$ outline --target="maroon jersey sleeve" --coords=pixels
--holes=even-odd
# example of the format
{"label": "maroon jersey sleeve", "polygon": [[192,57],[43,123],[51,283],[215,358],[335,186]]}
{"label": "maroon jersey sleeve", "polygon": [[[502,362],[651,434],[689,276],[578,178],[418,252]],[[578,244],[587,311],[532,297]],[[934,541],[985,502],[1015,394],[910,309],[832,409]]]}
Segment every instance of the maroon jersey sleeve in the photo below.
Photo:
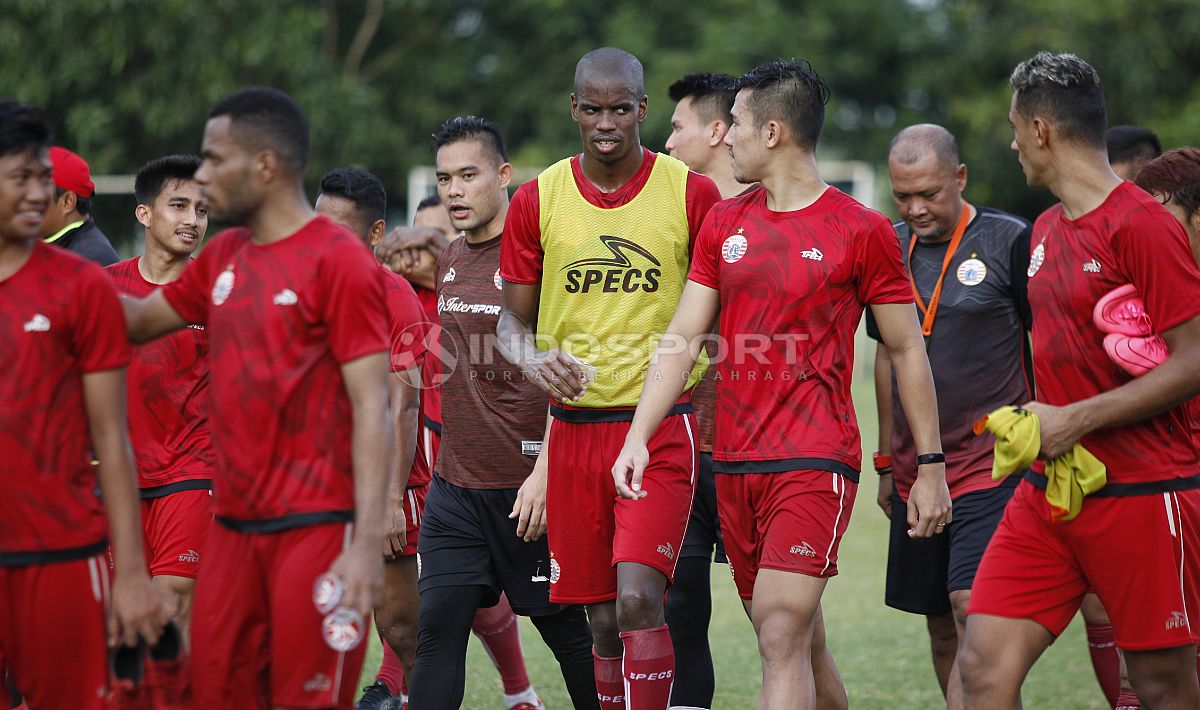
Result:
{"label": "maroon jersey sleeve", "polygon": [[689,171],[686,186],[686,195],[685,199],[690,241],[693,247],[707,215],[712,206],[721,201],[721,195],[715,183],[709,178],[703,175]]}
{"label": "maroon jersey sleeve", "polygon": [[207,324],[212,295],[216,265],[221,258],[229,233],[222,233],[202,250],[198,257],[189,262],[178,279],[164,286],[162,292],[167,301],[183,320],[189,323],[201,325]]}
{"label": "maroon jersey sleeve", "polygon": [[538,183],[535,179],[520,186],[514,196],[507,213],[501,246],[501,273],[504,280],[522,284],[537,284],[541,280],[544,255],[541,244]]}
{"label": "maroon jersey sleeve", "polygon": [[372,354],[389,350],[387,308],[383,285],[378,272],[379,268],[365,248],[347,247],[329,250],[324,254],[319,276],[323,285],[322,316],[329,329],[329,343],[335,360],[341,364]]}
{"label": "maroon jersey sleeve", "polygon": [[380,270],[386,285],[386,295],[391,328],[390,368],[392,372],[403,372],[421,364],[426,353],[424,320],[424,311],[413,289],[404,278],[384,270]]}
{"label": "maroon jersey sleeve", "polygon": [[126,367],[130,359],[130,349],[127,339],[123,311],[119,298],[109,277],[96,267],[80,271],[74,311],[78,316],[77,327],[73,329],[74,346],[79,354],[80,365],[83,372],[88,373]]}
{"label": "maroon jersey sleeve", "polygon": [[708,213],[695,239],[694,251],[688,279],[716,290],[719,286],[718,252],[720,248],[719,243],[719,217],[716,210]]}
{"label": "maroon jersey sleeve", "polygon": [[904,269],[899,247],[899,240],[891,224],[883,216],[872,212],[868,217],[871,221],[864,225],[865,233],[861,230],[855,237],[855,262],[854,266],[857,285],[857,295],[860,302],[866,304],[913,303],[912,290]]}
{"label": "maroon jersey sleeve", "polygon": [[[1191,253],[1187,235],[1176,219],[1165,210],[1147,210],[1141,219],[1130,220],[1128,229],[1118,231],[1113,238],[1113,247],[1122,270],[1141,295],[1156,330],[1162,333],[1200,315],[1200,300],[1194,297],[1200,285],[1200,270],[1193,259],[1187,258]],[[1189,293],[1192,297],[1182,297]]]}

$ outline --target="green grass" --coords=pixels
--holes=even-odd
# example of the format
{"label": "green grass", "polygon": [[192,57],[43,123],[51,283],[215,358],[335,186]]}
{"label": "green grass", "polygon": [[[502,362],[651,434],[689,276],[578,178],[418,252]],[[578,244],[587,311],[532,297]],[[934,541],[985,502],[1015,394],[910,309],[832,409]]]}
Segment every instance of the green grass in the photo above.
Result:
{"label": "green grass", "polygon": [[[864,473],[851,523],[841,546],[838,564],[841,574],[833,579],[825,592],[823,604],[830,644],[847,688],[852,708],[888,710],[944,707],[932,668],[923,618],[887,608],[883,603],[888,523],[874,502],[876,478],[868,471]],[[716,666],[716,695],[713,708],[752,708],[762,680],[754,635],[740,604],[726,565],[713,565],[712,578],[714,609],[710,634]],[[1080,710],[1107,708],[1092,672],[1081,622],[1078,617],[1036,665],[1023,690],[1024,706],[1031,709]],[[571,707],[555,662],[529,621],[522,619],[521,630],[529,674],[536,689],[551,710]],[[463,707],[472,710],[503,709],[500,678],[477,640],[471,642],[468,658],[467,689]],[[877,435],[869,370],[855,385],[856,403],[866,451],[873,450]],[[362,686],[370,684],[380,656],[376,637],[364,668]]]}

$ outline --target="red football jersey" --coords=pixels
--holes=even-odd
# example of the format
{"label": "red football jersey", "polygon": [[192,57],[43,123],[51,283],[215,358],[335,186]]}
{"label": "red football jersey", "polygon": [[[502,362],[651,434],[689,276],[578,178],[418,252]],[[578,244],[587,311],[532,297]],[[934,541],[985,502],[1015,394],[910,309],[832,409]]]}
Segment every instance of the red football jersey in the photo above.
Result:
{"label": "red football jersey", "polygon": [[[1028,291],[1033,317],[1032,339],[1038,399],[1052,405],[1067,405],[1119,387],[1132,378],[1108,358],[1102,346],[1104,335],[1093,323],[1093,310],[1098,299],[1125,283],[1135,285],[1158,332],[1165,332],[1200,314],[1200,275],[1183,228],[1153,197],[1132,183],[1124,182],[1097,208],[1075,220],[1066,219],[1061,204],[1050,208],[1037,219],[1031,242]],[[1081,443],[1106,465],[1109,482],[1121,483],[1163,480],[1197,474],[1200,461],[1190,435],[1190,420],[1183,406],[1134,424],[1097,431],[1083,438]]]}
{"label": "red football jersey", "polygon": [[207,326],[211,364],[212,431],[218,463],[214,486],[217,516],[230,521],[267,522],[282,528],[297,520],[312,521],[324,513],[346,517],[354,508],[351,450],[352,411],[340,368],[342,364],[371,354],[389,351],[387,307],[379,267],[360,240],[343,227],[318,216],[293,235],[268,245],[254,244],[247,228],[230,229],[218,235],[162,294],[185,321]]}
{"label": "red football jersey", "polygon": [[0,565],[35,564],[74,550],[79,558],[100,552],[106,539],[107,521],[99,497],[97,476],[92,464],[92,445],[84,400],[83,375],[127,366],[130,358],[122,309],[114,286],[99,266],[72,253],[38,242],[26,263],[14,274],[0,282],[0,359],[6,370],[0,382],[0,446],[5,462],[0,468]]}
{"label": "red football jersey", "polygon": [[913,302],[894,230],[886,218],[831,186],[809,208],[779,213],[767,208],[765,188],[715,205],[698,236],[689,279],[719,291],[721,348],[718,353],[716,421],[713,454],[715,471],[776,471],[814,468],[855,475],[861,464],[861,444],[851,394],[855,333],[866,304]]}
{"label": "red football jersey", "polygon": [[[442,422],[441,399],[441,362],[438,356],[438,339],[433,337],[428,339],[429,351],[432,356],[426,358],[422,371],[422,395],[421,412],[422,426],[427,426],[432,423],[432,428],[440,435]],[[423,309],[427,328],[432,329],[438,321],[437,302],[437,293],[435,289],[430,289],[419,286],[413,286],[419,301]]]}
{"label": "red football jersey", "polygon": [[[389,315],[391,342],[390,356],[392,372],[401,372],[416,366],[422,367],[422,383],[425,383],[425,369],[433,358],[427,357],[429,330],[426,313],[414,287],[404,278],[385,268],[380,268],[385,282],[385,289]],[[416,487],[429,483],[431,477],[422,442],[424,438],[418,434],[424,422],[418,421],[417,448],[408,480],[408,487]],[[428,389],[422,388],[421,393],[422,410],[427,400]]]}
{"label": "red football jersey", "polygon": [[[129,434],[135,457],[140,488],[152,488],[186,481],[212,479],[214,457],[208,422],[209,363],[207,355],[207,337],[203,326],[194,325],[134,348],[127,375]],[[106,269],[120,293],[136,298],[146,297],[160,286],[144,279],[139,269],[140,256],[110,266]]]}

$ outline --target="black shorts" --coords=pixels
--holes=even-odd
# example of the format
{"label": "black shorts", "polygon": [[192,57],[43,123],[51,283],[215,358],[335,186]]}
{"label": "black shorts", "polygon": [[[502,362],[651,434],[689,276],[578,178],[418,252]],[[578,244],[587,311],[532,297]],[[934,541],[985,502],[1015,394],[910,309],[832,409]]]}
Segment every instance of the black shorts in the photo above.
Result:
{"label": "black shorts", "polygon": [[727,563],[724,545],[717,511],[716,488],[714,475],[712,453],[701,451],[699,455],[699,462],[696,489],[684,539],[679,558],[702,557],[720,563]]}
{"label": "black shorts", "polygon": [[517,520],[508,517],[512,510],[518,489],[472,489],[456,486],[435,475],[432,479],[426,500],[418,548],[419,588],[421,592],[434,588],[478,585],[492,590],[480,606],[491,606],[498,602],[501,593],[505,593],[514,612],[523,616],[542,616],[558,612],[562,607],[549,602],[549,554],[545,535],[533,542],[526,542],[516,536]]}
{"label": "black shorts", "polygon": [[953,500],[953,519],[942,533],[929,538],[909,538],[906,519],[907,508],[893,489],[885,600],[887,606],[912,613],[930,616],[950,613],[952,609],[949,597],[950,592],[970,589],[984,552],[1003,515],[1005,507],[1012,496],[1020,476],[1013,476],[1002,486],[965,494]]}

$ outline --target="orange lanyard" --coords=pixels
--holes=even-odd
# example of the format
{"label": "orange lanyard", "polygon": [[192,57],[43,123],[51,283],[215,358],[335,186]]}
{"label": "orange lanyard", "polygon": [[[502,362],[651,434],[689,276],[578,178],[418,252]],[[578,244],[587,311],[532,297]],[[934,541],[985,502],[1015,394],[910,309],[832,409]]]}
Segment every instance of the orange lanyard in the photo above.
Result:
{"label": "orange lanyard", "polygon": [[964,200],[962,204],[962,211],[957,225],[954,231],[944,258],[940,273],[928,305],[924,301],[919,292],[912,274],[911,261],[916,244],[918,240],[915,234],[910,234],[910,243],[908,251],[907,268],[908,276],[916,302],[918,308],[923,315],[922,328],[923,335],[927,338],[931,335],[940,301],[940,297],[945,276],[970,221],[970,212],[969,205]]}

